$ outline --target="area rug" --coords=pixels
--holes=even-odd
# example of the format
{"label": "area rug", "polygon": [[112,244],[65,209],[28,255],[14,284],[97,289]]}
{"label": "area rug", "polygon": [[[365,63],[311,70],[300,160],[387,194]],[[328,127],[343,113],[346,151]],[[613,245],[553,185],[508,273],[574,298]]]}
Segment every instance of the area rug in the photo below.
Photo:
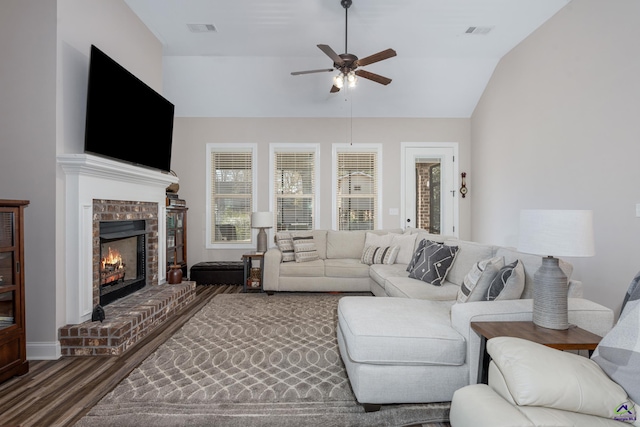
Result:
{"label": "area rug", "polygon": [[76,427],[125,426],[234,426],[242,427],[265,426],[399,426],[448,421],[449,403],[386,405],[379,411],[366,413],[355,399],[339,354],[336,337],[337,305],[340,295],[308,295],[222,294],[215,297],[95,406],[77,423]]}

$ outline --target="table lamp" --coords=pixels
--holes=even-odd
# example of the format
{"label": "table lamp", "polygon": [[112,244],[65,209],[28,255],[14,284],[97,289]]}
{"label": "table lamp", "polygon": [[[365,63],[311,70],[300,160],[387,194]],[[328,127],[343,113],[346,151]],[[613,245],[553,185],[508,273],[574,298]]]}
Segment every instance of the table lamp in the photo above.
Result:
{"label": "table lamp", "polygon": [[257,252],[266,252],[267,248],[267,235],[264,228],[269,228],[273,227],[273,214],[270,212],[253,212],[251,216],[251,227],[260,229],[257,236]]}
{"label": "table lamp", "polygon": [[542,264],[534,276],[533,303],[533,323],[539,326],[557,330],[569,329],[567,300],[568,284],[568,278],[560,268],[557,256],[566,257],[588,257],[594,255],[593,223],[593,215],[591,210],[522,210],[520,216],[520,226],[518,244],[519,251],[543,256]]}

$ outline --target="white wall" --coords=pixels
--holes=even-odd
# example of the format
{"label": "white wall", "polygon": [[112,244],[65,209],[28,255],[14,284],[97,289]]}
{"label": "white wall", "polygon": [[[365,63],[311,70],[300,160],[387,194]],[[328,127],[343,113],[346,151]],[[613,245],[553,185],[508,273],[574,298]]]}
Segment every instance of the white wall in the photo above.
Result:
{"label": "white wall", "polygon": [[472,117],[471,175],[475,178],[470,196],[473,204],[472,233],[473,240],[511,245],[517,245],[518,217],[520,209],[594,209],[596,256],[588,259],[570,259],[577,268],[573,276],[583,281],[586,297],[617,310],[631,280],[640,267],[640,218],[635,217],[635,205],[640,202],[640,140],[640,28],[636,25],[640,12],[640,3],[636,0],[574,0],[526,40],[514,49],[500,62]]}
{"label": "white wall", "polygon": [[[207,143],[230,143],[249,142],[258,144],[258,210],[269,210],[269,196],[269,143],[320,143],[321,180],[320,185],[320,222],[316,228],[331,229],[331,194],[332,143],[346,143],[349,130],[346,119],[257,118],[177,118],[175,122],[172,167],[180,179],[179,196],[187,201],[188,210],[188,267],[200,261],[229,260],[239,260],[243,250],[205,250],[205,234],[206,164],[205,147]],[[383,172],[382,205],[382,223],[380,228],[398,228],[402,223],[399,215],[389,215],[389,208],[400,208],[401,164],[400,154],[402,142],[459,142],[460,172],[469,170],[469,119],[388,119],[353,119],[353,143],[381,143],[383,152],[382,167]],[[469,198],[460,199],[460,236],[465,239],[470,237]]]}

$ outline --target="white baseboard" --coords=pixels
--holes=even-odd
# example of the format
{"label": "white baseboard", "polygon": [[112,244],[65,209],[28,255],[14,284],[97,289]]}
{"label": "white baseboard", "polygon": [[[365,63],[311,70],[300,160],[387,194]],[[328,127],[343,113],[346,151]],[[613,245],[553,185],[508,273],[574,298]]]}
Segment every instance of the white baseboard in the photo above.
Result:
{"label": "white baseboard", "polygon": [[52,342],[27,342],[26,345],[27,356],[27,360],[58,360],[61,356],[61,349],[59,340]]}

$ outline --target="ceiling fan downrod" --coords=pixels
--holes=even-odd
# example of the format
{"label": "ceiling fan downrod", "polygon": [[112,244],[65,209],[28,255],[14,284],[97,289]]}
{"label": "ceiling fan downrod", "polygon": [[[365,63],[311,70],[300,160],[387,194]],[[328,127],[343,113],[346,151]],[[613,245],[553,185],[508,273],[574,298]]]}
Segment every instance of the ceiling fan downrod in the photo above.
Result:
{"label": "ceiling fan downrod", "polygon": [[341,0],[341,4],[342,6],[345,10],[345,46],[344,53],[347,54],[348,52],[348,48],[347,44],[348,38],[348,10],[349,8],[352,4],[352,0]]}

